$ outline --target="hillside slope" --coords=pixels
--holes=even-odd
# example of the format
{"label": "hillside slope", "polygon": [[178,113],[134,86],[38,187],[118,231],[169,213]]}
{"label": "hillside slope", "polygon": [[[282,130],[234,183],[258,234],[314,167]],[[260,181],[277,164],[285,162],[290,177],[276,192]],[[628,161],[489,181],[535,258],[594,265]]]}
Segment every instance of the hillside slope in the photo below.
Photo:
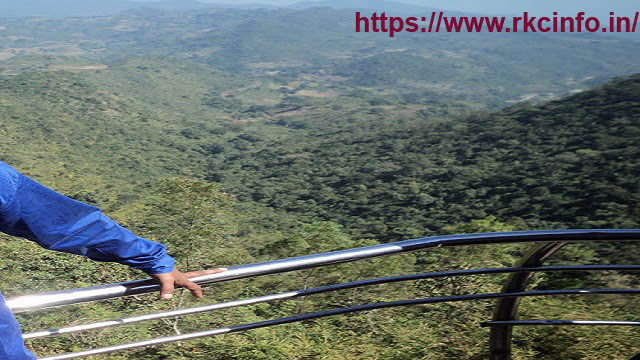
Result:
{"label": "hillside slope", "polygon": [[[136,58],[100,66],[59,64],[0,78],[0,157],[43,183],[83,201],[97,204],[142,236],[163,241],[184,269],[241,264],[433,234],[561,227],[638,227],[640,75],[619,79],[600,88],[544,104],[523,106],[490,113],[473,113],[463,104],[435,99],[428,101],[358,92],[335,95],[314,79],[302,84],[228,73],[183,60]],[[494,302],[476,302],[457,306],[449,304],[366,313],[182,343],[109,355],[108,359],[256,359],[305,359],[314,358],[397,359],[486,358],[487,330],[476,325],[490,317]],[[443,295],[499,291],[503,277],[478,277],[401,283],[355,291],[204,314],[185,321],[135,325],[83,335],[31,341],[27,345],[41,356],[162,336],[179,331],[184,333],[341,306]],[[216,284],[207,295],[211,303],[365,278],[450,269],[512,265],[527,248],[510,246],[438,250],[247,281]],[[0,235],[0,252],[5,254],[0,276],[7,296],[121,281],[143,277],[119,265],[97,263],[40,249],[34,244]],[[636,350],[637,329],[624,327],[602,330],[539,327],[517,335],[515,359],[581,359],[624,358]],[[523,318],[636,320],[639,299],[619,297],[548,298],[522,302]],[[90,304],[19,316],[26,332],[173,308],[175,303],[154,301],[151,296]],[[637,263],[637,244],[595,244],[591,248],[572,244],[554,258],[561,263]],[[612,271],[596,276],[585,274],[541,277],[531,288],[637,287],[637,276]],[[189,298],[182,306],[203,305]]]}
{"label": "hillside slope", "polygon": [[[411,119],[384,112],[364,118],[317,114],[306,119],[308,124],[321,123],[324,127],[311,131],[293,143],[289,139],[226,157],[223,151],[212,155],[210,170],[214,178],[233,183],[242,198],[250,197],[265,204],[340,222],[369,236],[396,238],[428,234],[448,224],[494,214],[504,218],[520,217],[533,226],[554,227],[639,227],[640,184],[638,179],[640,142],[640,76],[636,75],[587,92],[544,104],[504,110],[496,113],[462,116],[447,120]],[[240,162],[249,171],[239,171],[237,166]],[[387,121],[375,121],[376,116]]]}
{"label": "hillside slope", "polygon": [[[72,192],[82,190],[116,194],[106,186],[110,181],[123,188],[144,184],[164,176],[187,175],[216,181],[244,202],[261,204],[305,218],[338,221],[356,235],[392,239],[431,234],[450,224],[495,215],[503,219],[520,218],[533,227],[638,227],[638,187],[639,75],[621,79],[600,88],[541,105],[517,107],[494,113],[460,115],[469,110],[454,103],[425,103],[363,95],[311,97],[302,89],[294,97],[277,89],[286,84],[233,75],[184,62],[160,62],[141,59],[112,64],[111,68],[95,71],[52,71],[27,74],[2,80],[2,153],[5,160]],[[104,200],[115,209],[125,205],[127,200]]]}

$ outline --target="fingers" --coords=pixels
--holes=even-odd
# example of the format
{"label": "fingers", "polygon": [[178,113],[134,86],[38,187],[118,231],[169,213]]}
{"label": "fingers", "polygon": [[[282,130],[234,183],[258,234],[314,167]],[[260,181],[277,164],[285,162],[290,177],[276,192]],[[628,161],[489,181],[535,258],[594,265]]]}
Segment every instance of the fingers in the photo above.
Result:
{"label": "fingers", "polygon": [[200,286],[190,281],[185,278],[183,283],[177,283],[178,285],[183,287],[187,289],[191,292],[194,297],[198,298],[202,298],[202,290]]}
{"label": "fingers", "polygon": [[188,280],[186,275],[174,269],[175,274],[174,275],[175,280],[175,284],[179,286],[187,289],[197,298],[202,298],[202,290],[200,286]]}
{"label": "fingers", "polygon": [[213,269],[203,270],[196,271],[186,272],[182,274],[187,278],[191,278],[201,276],[218,273],[223,272],[228,270],[225,268],[217,268]]}
{"label": "fingers", "polygon": [[166,274],[159,274],[154,276],[160,281],[161,288],[160,295],[161,293],[161,298],[169,300],[173,297],[174,287],[174,281],[175,283],[174,277],[172,273]]}
{"label": "fingers", "polygon": [[195,271],[183,273],[176,269],[169,273],[152,275],[160,282],[161,288],[161,298],[169,300],[172,299],[175,286],[183,287],[189,290],[195,298],[202,298],[202,289],[199,285],[187,279],[190,278],[212,274],[223,272],[227,270],[226,268],[217,268],[214,269]]}

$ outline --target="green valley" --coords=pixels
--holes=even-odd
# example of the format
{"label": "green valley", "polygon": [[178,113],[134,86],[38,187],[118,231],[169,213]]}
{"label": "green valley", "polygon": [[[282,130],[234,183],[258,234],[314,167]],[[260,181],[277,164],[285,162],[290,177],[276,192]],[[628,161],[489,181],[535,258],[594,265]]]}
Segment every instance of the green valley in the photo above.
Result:
{"label": "green valley", "polygon": [[[182,268],[201,268],[248,263],[438,234],[539,229],[640,227],[640,80],[638,69],[640,42],[592,36],[458,34],[389,38],[354,33],[350,10],[326,8],[292,9],[248,9],[216,8],[190,11],[136,10],[104,17],[0,19],[0,159],[46,185],[76,199],[95,205],[142,236],[165,243]],[[430,305],[370,312],[108,355],[108,359],[485,359],[487,331],[477,325],[491,316],[492,300],[471,303]],[[303,313],[336,307],[409,298],[498,291],[505,277],[501,276],[408,282],[247,307],[97,332],[27,342],[39,356]],[[373,277],[431,271],[512,265],[530,247],[503,244],[496,248],[443,249],[274,276],[216,284],[205,289],[208,303]],[[144,276],[120,265],[96,263],[70,255],[54,254],[22,240],[1,235],[3,293],[10,296],[137,279]],[[531,327],[517,332],[514,359],[623,359],[638,351],[638,330],[632,327],[599,329]],[[18,318],[25,331],[203,304],[187,298],[165,303],[150,295],[23,314]],[[638,320],[639,299],[621,296],[526,299],[522,305],[522,318],[576,318]],[[609,244],[569,244],[553,259],[557,263],[638,263],[638,245],[620,242]],[[611,271],[598,274],[553,274],[538,277],[531,288],[638,287],[637,275]]]}

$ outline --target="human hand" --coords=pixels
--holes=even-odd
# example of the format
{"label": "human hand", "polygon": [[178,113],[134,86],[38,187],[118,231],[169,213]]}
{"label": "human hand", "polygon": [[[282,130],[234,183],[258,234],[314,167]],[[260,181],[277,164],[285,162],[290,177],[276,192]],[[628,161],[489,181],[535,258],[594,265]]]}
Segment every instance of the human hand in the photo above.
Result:
{"label": "human hand", "polygon": [[192,295],[197,298],[202,298],[202,290],[200,286],[195,283],[188,280],[190,278],[223,272],[228,269],[220,268],[182,273],[178,269],[174,268],[173,272],[167,273],[150,275],[160,283],[161,287],[161,298],[169,300],[173,297],[174,287],[177,286],[185,288],[191,291]]}

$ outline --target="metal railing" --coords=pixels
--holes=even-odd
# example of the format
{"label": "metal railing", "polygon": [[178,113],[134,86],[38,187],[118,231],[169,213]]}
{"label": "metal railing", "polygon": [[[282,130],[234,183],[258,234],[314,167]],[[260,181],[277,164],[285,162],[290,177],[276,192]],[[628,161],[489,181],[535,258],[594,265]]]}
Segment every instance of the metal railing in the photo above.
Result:
{"label": "metal railing", "polygon": [[[279,300],[288,299],[372,285],[414,280],[505,273],[511,274],[502,291],[498,293],[446,296],[375,303],[336,309],[173,336],[47,357],[41,360],[53,360],[78,358],[124,350],[218,335],[368,310],[423,304],[493,299],[498,300],[493,319],[479,325],[492,328],[489,345],[491,360],[505,360],[511,358],[511,346],[512,330],[514,326],[536,325],[561,326],[573,325],[590,326],[639,326],[640,322],[629,321],[547,320],[516,320],[520,299],[524,297],[574,295],[615,294],[640,295],[640,289],[577,289],[526,291],[527,286],[536,272],[585,271],[602,271],[606,270],[639,271],[640,265],[594,265],[542,266],[546,260],[568,242],[581,241],[640,241],[640,229],[609,229],[597,230],[526,231],[517,232],[468,234],[430,237],[265,262],[231,267],[225,272],[190,279],[200,285],[312,268],[388,255],[445,247],[488,244],[521,243],[543,243],[528,254],[514,267],[455,270],[370,279],[226,302],[202,306],[41,331],[24,334],[24,339],[33,339],[135,323],[143,321],[198,313]],[[145,280],[16,297],[7,300],[7,305],[16,313],[98,300],[102,300],[158,291],[160,286],[149,279]]]}

